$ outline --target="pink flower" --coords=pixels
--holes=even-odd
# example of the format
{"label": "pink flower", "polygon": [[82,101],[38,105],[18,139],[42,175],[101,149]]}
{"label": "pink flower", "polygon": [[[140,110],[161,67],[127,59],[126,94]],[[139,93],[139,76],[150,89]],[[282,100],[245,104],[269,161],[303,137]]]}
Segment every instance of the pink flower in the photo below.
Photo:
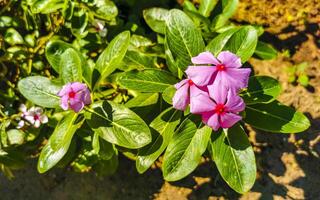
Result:
{"label": "pink flower", "polygon": [[[22,111],[21,117],[32,125],[36,128],[40,127],[40,125],[48,122],[48,118],[43,112],[42,108],[38,107],[31,107],[28,111],[27,108],[23,103],[18,110]],[[25,124],[25,121],[21,120],[18,124],[18,128],[22,128]]]}
{"label": "pink flower", "polygon": [[63,86],[63,88],[59,91],[58,95],[59,97],[60,95],[61,99],[60,105],[63,110],[67,110],[70,108],[76,112],[78,112],[82,110],[85,104],[86,105],[87,105],[91,103],[91,99],[90,92],[86,85],[78,82],[72,82],[74,83],[69,83]]}
{"label": "pink flower", "polygon": [[177,90],[173,98],[173,107],[178,110],[185,110],[188,105],[190,104],[190,110],[193,110],[194,106],[193,105],[193,98],[194,96],[198,96],[200,94],[207,94],[207,88],[205,87],[199,87],[194,84],[192,80],[188,79],[185,79],[179,82],[180,83],[175,84],[175,87]]}
{"label": "pink flower", "polygon": [[249,77],[251,70],[247,68],[240,68],[242,64],[241,63],[241,59],[236,55],[228,51],[222,51],[216,59],[210,52],[205,52],[201,53],[197,56],[192,58],[192,63],[202,65],[200,66],[189,66],[186,72],[188,76],[195,84],[199,86],[203,86],[210,85],[217,81],[223,85],[228,88],[236,89],[236,90],[247,87]]}
{"label": "pink flower", "polygon": [[[245,105],[243,101],[237,94],[234,90],[228,89],[224,87],[213,85],[210,86],[208,85],[209,95],[200,94],[196,97],[194,97],[194,109],[191,113],[197,114],[201,114],[203,122],[205,123],[216,131],[221,127],[226,128],[232,127],[236,123],[243,118],[237,114],[245,109]],[[203,110],[207,110],[204,113]]]}

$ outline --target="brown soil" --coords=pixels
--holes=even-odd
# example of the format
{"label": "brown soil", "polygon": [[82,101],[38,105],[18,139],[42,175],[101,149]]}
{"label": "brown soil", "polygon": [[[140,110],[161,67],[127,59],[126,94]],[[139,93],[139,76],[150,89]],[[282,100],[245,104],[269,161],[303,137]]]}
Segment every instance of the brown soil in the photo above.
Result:
{"label": "brown soil", "polygon": [[[252,190],[242,196],[232,191],[218,175],[217,170],[212,162],[203,162],[194,173],[179,182],[171,183],[163,181],[160,169],[153,169],[142,175],[136,172],[133,162],[121,157],[118,173],[112,176],[99,179],[93,174],[80,174],[65,170],[56,169],[44,175],[39,175],[36,171],[35,162],[31,162],[26,169],[16,172],[16,179],[10,181],[0,175],[0,189],[1,199],[73,199],[80,200],[85,199],[153,199],[161,200],[208,199],[246,199],[250,200],[261,199],[320,199],[320,145],[319,141],[320,123],[320,42],[319,26],[315,23],[320,21],[319,9],[320,5],[319,0],[242,0],[235,20],[264,25],[269,27],[263,37],[265,41],[271,42],[280,52],[289,51],[291,55],[289,59],[284,53],[280,53],[277,59],[269,61],[262,61],[252,58],[250,62],[257,75],[269,75],[278,79],[282,83],[283,92],[279,99],[286,104],[294,107],[308,116],[312,124],[311,128],[305,132],[294,135],[285,135],[260,132],[248,127],[249,135],[255,151],[258,169],[258,178]],[[289,83],[286,68],[307,60],[309,65],[307,73],[311,79],[309,88]]]}

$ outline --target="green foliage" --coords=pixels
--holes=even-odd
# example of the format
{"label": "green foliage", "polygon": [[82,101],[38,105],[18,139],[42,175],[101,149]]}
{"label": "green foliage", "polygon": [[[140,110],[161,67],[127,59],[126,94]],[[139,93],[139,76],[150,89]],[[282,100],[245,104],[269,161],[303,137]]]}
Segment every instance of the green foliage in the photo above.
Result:
{"label": "green foliage", "polygon": [[[10,12],[7,7],[1,9],[0,24],[0,75],[0,166],[4,173],[11,177],[11,170],[20,168],[31,153],[41,151],[38,163],[38,172],[43,173],[55,167],[69,167],[78,172],[86,172],[92,170],[101,176],[115,173],[119,164],[119,154],[134,159],[138,173],[145,173],[158,159],[162,161],[163,178],[168,181],[177,181],[187,176],[195,170],[204,155],[210,155],[222,177],[232,189],[241,194],[249,190],[255,182],[256,170],[255,157],[247,136],[241,124],[246,123],[255,128],[269,132],[286,133],[304,132],[311,124],[305,115],[279,103],[277,99],[281,91],[280,83],[271,77],[263,76],[250,76],[248,88],[239,92],[246,104],[246,110],[241,114],[243,121],[228,129],[221,129],[215,132],[210,128],[202,124],[197,116],[174,109],[172,100],[176,91],[175,84],[186,77],[184,72],[191,64],[191,58],[205,51],[210,51],[216,56],[222,51],[231,51],[240,57],[243,65],[253,56],[263,59],[274,59],[277,55],[277,51],[269,45],[258,40],[264,29],[259,26],[233,24],[230,19],[236,10],[239,0],[200,0],[197,5],[187,0],[181,6],[175,2],[167,0],[151,1],[94,0],[90,1],[35,0],[11,1]],[[65,84],[72,82],[85,83],[90,91],[91,103],[77,113],[71,111],[65,112],[59,107],[62,100],[57,94]],[[49,118],[49,122],[36,128],[23,116],[28,112],[17,109],[19,104],[25,104],[29,107],[38,106],[45,108],[43,114]],[[307,86],[309,81],[306,72],[307,64],[303,63],[288,70],[291,81]],[[26,124],[22,127],[17,127],[21,119]]]}

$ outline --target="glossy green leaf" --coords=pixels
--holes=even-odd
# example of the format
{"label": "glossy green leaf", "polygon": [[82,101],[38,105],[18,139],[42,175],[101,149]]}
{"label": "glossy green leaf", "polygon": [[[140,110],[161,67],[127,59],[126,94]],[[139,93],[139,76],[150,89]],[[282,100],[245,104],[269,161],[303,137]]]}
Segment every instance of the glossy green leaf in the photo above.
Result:
{"label": "glossy green leaf", "polygon": [[165,34],[165,21],[169,14],[169,10],[162,8],[150,8],[143,11],[143,16],[146,22],[150,28],[154,31],[158,33]]}
{"label": "glossy green leaf", "polygon": [[87,121],[92,129],[97,133],[104,139],[109,142],[120,146],[133,149],[140,148],[146,145],[151,142],[151,136],[150,131],[148,127],[142,119],[136,114],[125,106],[117,104],[113,102],[104,101],[95,103],[90,110],[85,113]]}
{"label": "glossy green leaf", "polygon": [[241,58],[241,62],[243,63],[247,61],[253,54],[255,50],[257,43],[258,39],[257,32],[255,28],[251,26],[244,26],[239,29],[240,28],[232,28],[220,34],[211,41],[206,48],[208,50],[214,54],[215,55],[219,55],[217,54],[224,50],[228,50],[236,54]]}
{"label": "glossy green leaf", "polygon": [[240,57],[242,63],[246,62],[253,54],[255,50],[257,43],[258,39],[257,32],[255,28],[251,26],[245,26],[241,28],[235,33],[232,36],[225,45],[223,50],[228,50],[234,53]]}
{"label": "glossy green leaf", "polygon": [[136,161],[136,167],[139,173],[143,173],[153,164],[156,159],[160,156],[167,146],[173,134],[176,127],[180,123],[181,112],[176,110],[172,108],[169,108],[164,111],[156,118],[151,122],[150,127],[152,127],[155,132],[153,135],[152,142],[148,145],[138,150],[138,155]]}
{"label": "glossy green leaf", "polygon": [[60,99],[57,95],[61,88],[61,86],[55,83],[54,83],[49,79],[45,77],[39,76],[30,76],[19,81],[18,86],[19,89],[23,96],[35,104],[41,106],[50,108],[54,108],[59,107]]}
{"label": "glossy green leaf", "polygon": [[222,9],[221,14],[220,14],[214,18],[213,22],[212,22],[214,30],[218,29],[224,26],[233,15],[235,12],[237,8],[239,1],[237,0],[223,0],[219,1],[219,5],[220,4]]}
{"label": "glossy green leaf", "polygon": [[84,38],[86,35],[87,37],[88,32],[86,28],[88,24],[89,16],[88,11],[87,13],[84,9],[78,8],[76,8],[73,15],[71,19],[71,30],[72,34],[78,38]]}
{"label": "glossy green leaf", "polygon": [[95,0],[94,3],[94,9],[95,15],[99,17],[100,18],[110,21],[114,20],[114,19],[118,14],[118,10],[114,2],[109,0]]}
{"label": "glossy green leaf", "polygon": [[202,154],[204,153],[207,147],[210,137],[212,130],[210,127],[206,126],[198,129],[195,123],[188,119],[186,119],[180,126],[172,138],[164,155],[162,167],[164,179],[168,181],[176,181],[181,179],[185,177],[191,173],[198,165],[201,159]]}
{"label": "glossy green leaf", "polygon": [[239,30],[239,28],[230,28],[232,29],[228,29],[228,30],[221,33],[210,41],[206,48],[206,50],[210,51],[212,53],[216,56],[223,50],[225,45],[226,45],[228,41],[232,36],[233,34]]}
{"label": "glossy green leaf", "polygon": [[204,50],[204,42],[201,33],[197,28],[193,22],[183,11],[176,9],[171,9],[166,22],[167,29],[166,27],[166,38],[168,46],[172,54],[174,60],[178,67],[183,71],[184,71],[191,62],[192,57],[196,56]]}
{"label": "glossy green leaf", "polygon": [[67,152],[74,134],[78,128],[82,125],[83,119],[77,120],[78,116],[78,114],[71,112],[70,112],[58,123],[54,131],[50,137],[47,143],[43,148],[40,154],[38,162],[38,170],[41,174],[47,171],[57,164],[64,156]]}
{"label": "glossy green leaf", "polygon": [[199,13],[206,17],[209,17],[212,11],[215,7],[218,2],[218,0],[200,0],[199,11]]}
{"label": "glossy green leaf", "polygon": [[254,53],[260,58],[264,60],[268,60],[273,59],[277,57],[277,50],[276,50],[270,45],[266,43],[259,41],[258,42]]}
{"label": "glossy green leaf", "polygon": [[81,82],[82,80],[82,72],[81,59],[78,55],[78,53],[72,48],[68,48],[61,56],[60,67],[61,73],[61,77],[64,82],[64,83],[75,82]]}
{"label": "glossy green leaf", "polygon": [[242,127],[238,124],[237,124],[231,128],[221,130],[212,134],[212,138],[211,147],[212,157],[217,167],[220,174],[230,187],[239,193],[244,193],[250,190],[255,182],[256,176],[256,168],[255,157],[254,153],[247,136]]}
{"label": "glossy green leaf", "polygon": [[118,157],[118,153],[116,151],[111,158],[107,160],[102,160],[100,161],[91,168],[93,168],[95,172],[97,172],[99,176],[106,176],[111,175],[115,173],[118,167],[119,163]]}
{"label": "glossy green leaf", "polygon": [[245,110],[246,114],[244,121],[254,127],[262,130],[270,132],[289,133],[295,133],[304,131],[309,128],[310,122],[306,116],[299,112],[287,106],[283,105],[277,101],[274,101],[268,104],[261,104],[247,105]]}
{"label": "glossy green leaf", "polygon": [[281,86],[277,80],[267,76],[253,76],[249,78],[249,80],[248,87],[246,91],[242,93],[241,92],[241,96],[244,100],[247,106],[248,105],[259,103],[268,103],[274,100],[280,95],[281,91]]}
{"label": "glossy green leaf", "polygon": [[24,41],[22,37],[18,31],[17,32],[14,28],[11,28],[7,29],[4,36],[4,40],[12,46],[22,44],[24,43]]}
{"label": "glossy green leaf", "polygon": [[46,14],[54,12],[59,9],[63,8],[66,6],[65,3],[67,1],[63,0],[27,0],[27,4],[29,5],[32,12],[35,13],[39,13]]}
{"label": "glossy green leaf", "polygon": [[[51,40],[46,44],[45,54],[48,61],[52,67],[56,72],[61,73],[61,66],[60,68],[63,53],[65,53],[65,51],[69,49],[74,49],[73,54],[76,53],[80,59],[81,61],[82,75],[85,81],[89,87],[91,86],[91,82],[92,70],[88,64],[86,60],[78,50],[76,49],[70,44],[60,40]],[[65,62],[69,62],[67,61],[62,61]]]}
{"label": "glossy green leaf", "polygon": [[124,73],[119,77],[118,78],[118,83],[122,86],[127,89],[130,89],[142,92],[162,92],[169,86],[176,83],[177,79],[169,73],[165,71],[156,69],[146,69],[148,70],[138,71],[132,71]]}
{"label": "glossy green leaf", "polygon": [[7,131],[7,139],[10,145],[21,145],[25,142],[26,136],[26,135],[22,130],[16,129],[12,129]]}
{"label": "glossy green leaf", "polygon": [[104,140],[100,137],[98,132],[95,132],[93,136],[92,142],[92,146],[95,154],[99,155],[100,158],[106,160],[110,160],[115,153],[115,151],[113,145],[105,140]]}
{"label": "glossy green leaf", "polygon": [[166,88],[162,94],[162,97],[164,100],[165,101],[169,104],[172,105],[172,100],[176,91],[176,88],[173,86],[168,86],[170,87]]}
{"label": "glossy green leaf", "polygon": [[156,57],[149,56],[141,52],[137,51],[130,51],[128,50],[123,60],[126,64],[127,65],[126,67],[130,69],[136,69],[141,70],[149,68],[155,68],[156,58]]}
{"label": "glossy green leaf", "polygon": [[157,93],[142,93],[135,97],[130,100],[125,104],[128,108],[143,107],[152,105],[157,103],[158,102],[159,94]]}
{"label": "glossy green leaf", "polygon": [[116,36],[110,43],[107,47],[101,54],[98,59],[95,67],[93,76],[94,80],[94,88],[102,81],[114,71],[121,62],[125,55],[129,45],[130,39],[130,32],[128,31],[124,31]]}

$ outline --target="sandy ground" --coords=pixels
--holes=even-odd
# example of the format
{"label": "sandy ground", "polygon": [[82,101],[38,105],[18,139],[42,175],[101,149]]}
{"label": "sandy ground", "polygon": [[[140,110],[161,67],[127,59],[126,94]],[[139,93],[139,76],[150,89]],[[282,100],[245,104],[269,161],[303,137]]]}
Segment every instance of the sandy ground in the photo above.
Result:
{"label": "sandy ground", "polygon": [[[212,162],[203,162],[193,174],[178,182],[172,183],[164,182],[160,170],[156,168],[143,175],[138,175],[133,162],[121,157],[118,173],[110,177],[100,178],[91,173],[85,174],[80,174],[61,169],[56,169],[40,176],[36,170],[36,161],[31,161],[26,168],[15,173],[16,177],[12,182],[0,175],[0,199],[8,200],[15,199],[31,200],[44,199],[57,199],[61,200],[68,199],[84,200],[105,199],[155,199],[159,200],[210,199],[246,199],[250,200],[261,199],[320,199],[320,146],[319,142],[320,124],[320,47],[319,14],[320,4],[318,0],[303,1],[299,0],[243,0],[235,17],[235,21],[267,25],[267,32],[263,36],[264,40],[272,43],[281,52],[287,49],[291,56],[290,59],[282,52],[277,59],[269,61],[262,61],[251,58],[250,63],[257,74],[264,75],[269,75],[281,81],[283,92],[279,99],[286,104],[294,107],[308,116],[312,124],[311,128],[305,132],[294,135],[284,135],[259,132],[247,126],[249,136],[255,151],[258,169],[258,178],[252,190],[246,194],[241,196],[232,191],[219,177],[217,170]],[[309,66],[306,72],[310,78],[310,86],[306,87],[289,83],[286,68],[307,60]]]}

